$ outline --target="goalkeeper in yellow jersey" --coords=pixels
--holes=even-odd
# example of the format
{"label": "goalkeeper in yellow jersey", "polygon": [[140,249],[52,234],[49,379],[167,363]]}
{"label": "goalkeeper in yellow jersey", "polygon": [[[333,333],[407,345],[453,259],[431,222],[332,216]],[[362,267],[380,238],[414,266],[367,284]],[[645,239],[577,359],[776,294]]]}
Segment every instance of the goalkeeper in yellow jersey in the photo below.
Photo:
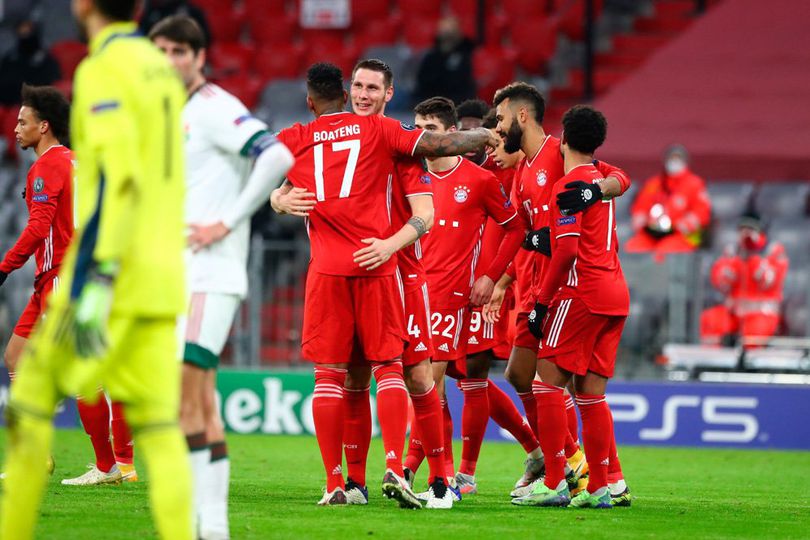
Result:
{"label": "goalkeeper in yellow jersey", "polygon": [[77,160],[76,215],[78,228],[61,268],[61,288],[52,296],[46,314],[21,357],[8,406],[8,451],[0,523],[1,539],[31,539],[46,481],[45,466],[52,442],[52,419],[57,402],[65,396],[92,395],[100,383],[114,400],[124,404],[124,413],[149,472],[149,495],[157,530],[161,539],[192,539],[191,481],[187,449],[177,421],[180,384],[179,344],[176,335],[176,318],[186,308],[183,251],[185,169],[180,117],[186,93],[173,67],[147,39],[137,34],[133,18],[137,0],[73,0],[73,12],[89,39],[89,54],[76,71],[71,122],[71,139]]}

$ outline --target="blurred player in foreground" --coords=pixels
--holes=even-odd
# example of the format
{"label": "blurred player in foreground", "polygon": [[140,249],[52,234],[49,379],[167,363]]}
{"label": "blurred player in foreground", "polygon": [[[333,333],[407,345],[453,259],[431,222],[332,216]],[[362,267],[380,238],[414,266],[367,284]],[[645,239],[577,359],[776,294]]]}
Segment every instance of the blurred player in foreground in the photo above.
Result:
{"label": "blurred player in foreground", "polygon": [[[613,506],[608,481],[610,463],[618,464],[611,413],[605,398],[606,381],[613,376],[616,354],[629,307],[629,294],[619,261],[615,224],[614,201],[610,199],[591,206],[580,213],[570,215],[562,211],[555,197],[573,182],[595,183],[604,178],[593,162],[593,153],[604,142],[607,126],[604,116],[590,106],[575,106],[564,115],[561,148],[564,158],[565,175],[554,184],[550,217],[551,256],[543,278],[530,324],[536,319],[541,326],[538,368],[533,390],[538,403],[539,437],[545,458],[546,474],[544,482],[537,482],[530,494],[513,499],[513,504],[532,506],[564,506],[609,508]],[[589,477],[588,486],[571,501],[566,474],[565,440],[568,434],[564,392],[565,387],[572,378],[583,423],[583,440],[588,452]]]}
{"label": "blurred player in foreground", "polygon": [[[411,219],[392,235],[386,202],[389,195],[389,181],[395,156],[460,154],[496,141],[488,130],[437,138],[407,125],[377,115],[359,116],[343,110],[347,96],[342,87],[342,72],[332,64],[316,64],[308,71],[308,105],[317,120],[283,130],[277,137],[293,151],[297,161],[287,178],[292,186],[316,193],[316,205],[307,213],[312,255],[307,281],[302,356],[316,363],[313,415],[328,483],[320,505],[347,505],[342,466],[344,384],[349,361],[358,352],[371,364],[378,384],[404,387],[401,356],[407,343],[402,296],[396,281],[393,253],[419,239],[428,230],[423,220]],[[384,446],[397,460],[387,460],[382,492],[407,508],[422,508],[403,476],[401,457],[407,414],[407,399],[392,401],[381,421]],[[368,313],[383,313],[384,317],[369,317]]]}
{"label": "blurred player in foreground", "polygon": [[192,539],[191,480],[188,455],[178,423],[180,367],[177,361],[176,319],[185,308],[183,205],[185,170],[179,117],[185,100],[183,87],[172,67],[150,42],[137,34],[133,19],[137,0],[73,0],[72,10],[89,39],[90,55],[78,66],[71,120],[71,137],[78,161],[77,200],[78,227],[60,273],[61,286],[52,297],[47,317],[34,333],[22,356],[9,401],[7,472],[0,518],[0,536],[6,539],[31,539],[45,485],[45,463],[53,438],[52,418],[57,401],[68,395],[90,395],[101,381],[114,401],[120,401],[150,474],[149,491],[152,512],[159,536],[165,539]]}
{"label": "blurred player in foreground", "polygon": [[[188,274],[191,297],[186,328],[180,420],[189,447],[194,481],[194,501],[200,539],[229,539],[228,499],[230,468],[223,426],[216,403],[216,369],[236,311],[247,293],[247,262],[251,215],[268,199],[272,190],[279,185],[294,160],[289,151],[270,134],[266,125],[254,117],[238,99],[218,86],[207,82],[203,74],[206,56],[204,34],[194,19],[186,16],[173,16],[158,22],[148,35],[178,71],[190,98],[183,110],[187,175],[186,221],[191,224],[189,242],[194,252],[189,262]],[[251,174],[251,162],[254,158],[256,163]]]}

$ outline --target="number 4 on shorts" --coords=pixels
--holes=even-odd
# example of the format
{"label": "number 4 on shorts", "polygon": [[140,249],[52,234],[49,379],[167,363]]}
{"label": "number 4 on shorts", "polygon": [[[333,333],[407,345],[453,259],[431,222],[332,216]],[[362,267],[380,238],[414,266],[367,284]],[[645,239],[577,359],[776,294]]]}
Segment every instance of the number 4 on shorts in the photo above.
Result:
{"label": "number 4 on shorts", "polygon": [[418,325],[414,324],[414,315],[410,313],[407,325],[407,331],[409,335],[417,339],[421,336],[421,332]]}

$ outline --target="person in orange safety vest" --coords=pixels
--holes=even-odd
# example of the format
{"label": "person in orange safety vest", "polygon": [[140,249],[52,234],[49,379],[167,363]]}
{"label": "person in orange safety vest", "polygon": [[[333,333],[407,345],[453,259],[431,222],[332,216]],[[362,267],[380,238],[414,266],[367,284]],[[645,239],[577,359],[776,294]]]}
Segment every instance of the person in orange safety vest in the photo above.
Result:
{"label": "person in orange safety vest", "polygon": [[654,252],[659,254],[691,252],[698,248],[701,242],[703,230],[708,226],[711,216],[711,205],[703,179],[691,172],[688,166],[688,153],[682,145],[672,145],[664,151],[664,167],[662,173],[651,178],[644,184],[631,209],[633,228],[636,234],[625,243],[626,252]]}
{"label": "person in orange safety vest", "polygon": [[724,253],[713,265],[710,278],[713,286],[726,295],[724,304],[705,309],[701,316],[700,328],[702,342],[709,344],[730,343],[736,335],[744,338],[773,336],[779,329],[784,280],[788,270],[789,262],[783,246],[777,242],[769,242],[757,213],[749,212],[742,217],[739,226],[739,244],[727,246]]}

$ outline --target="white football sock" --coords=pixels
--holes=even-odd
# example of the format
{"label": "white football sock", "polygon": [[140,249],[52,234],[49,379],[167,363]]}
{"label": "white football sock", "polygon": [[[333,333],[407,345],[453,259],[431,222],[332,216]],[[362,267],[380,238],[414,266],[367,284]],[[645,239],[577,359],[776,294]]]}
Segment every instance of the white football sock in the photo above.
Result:
{"label": "white football sock", "polygon": [[208,469],[208,465],[210,461],[210,448],[206,446],[205,448],[189,452],[192,471],[193,499],[192,501],[193,523],[199,524],[202,507],[202,503],[204,499],[204,491],[206,482],[206,478],[209,474]]}
{"label": "white football sock", "polygon": [[217,538],[229,538],[228,502],[230,471],[230,460],[226,457],[207,464],[204,489],[200,514],[201,518],[200,529],[204,539],[207,533],[215,533]]}

